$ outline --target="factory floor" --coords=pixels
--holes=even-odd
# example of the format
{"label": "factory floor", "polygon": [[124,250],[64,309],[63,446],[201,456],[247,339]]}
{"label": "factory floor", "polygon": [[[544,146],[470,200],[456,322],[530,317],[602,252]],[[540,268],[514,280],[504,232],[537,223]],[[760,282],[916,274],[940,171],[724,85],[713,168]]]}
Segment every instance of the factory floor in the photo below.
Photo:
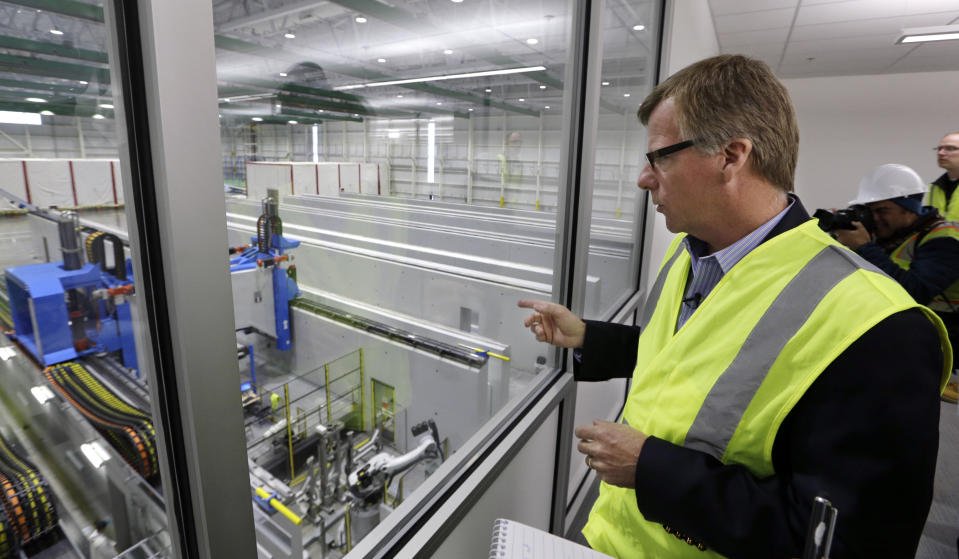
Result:
{"label": "factory floor", "polygon": [[934,501],[927,520],[917,553],[917,559],[957,559],[957,537],[959,537],[959,408],[954,404],[942,403],[940,419],[940,442],[935,483]]}

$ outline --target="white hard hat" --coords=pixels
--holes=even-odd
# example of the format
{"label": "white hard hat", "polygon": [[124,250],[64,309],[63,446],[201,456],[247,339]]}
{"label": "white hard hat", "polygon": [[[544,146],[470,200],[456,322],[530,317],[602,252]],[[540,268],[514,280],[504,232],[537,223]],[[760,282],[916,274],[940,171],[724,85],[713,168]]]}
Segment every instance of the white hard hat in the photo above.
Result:
{"label": "white hard hat", "polygon": [[849,202],[850,205],[859,204],[864,204],[925,193],[928,187],[914,170],[904,165],[898,164],[883,164],[872,170],[862,178],[859,184],[858,197],[854,200]]}

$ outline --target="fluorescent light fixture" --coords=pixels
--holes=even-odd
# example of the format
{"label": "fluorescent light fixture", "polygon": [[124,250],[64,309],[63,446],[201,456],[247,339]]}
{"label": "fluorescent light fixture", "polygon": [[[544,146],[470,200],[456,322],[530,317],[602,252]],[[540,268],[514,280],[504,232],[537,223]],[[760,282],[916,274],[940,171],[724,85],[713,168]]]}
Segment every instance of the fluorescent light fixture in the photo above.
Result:
{"label": "fluorescent light fixture", "polygon": [[902,34],[894,44],[902,44],[951,40],[955,40],[959,39],[959,25],[947,25],[941,26],[910,28],[903,29]]}
{"label": "fluorescent light fixture", "polygon": [[43,404],[48,401],[54,398],[54,393],[46,386],[42,385],[38,385],[31,388],[31,392],[35,399],[41,404]]}
{"label": "fluorescent light fixture", "polygon": [[453,50],[449,49],[445,49],[443,52],[444,54],[449,55],[453,54]]}
{"label": "fluorescent light fixture", "polygon": [[384,58],[379,58],[378,57],[377,62],[381,63],[385,63],[388,61]]}
{"label": "fluorescent light fixture", "polygon": [[13,124],[38,125],[42,124],[41,115],[36,113],[8,111],[0,111],[0,123]]}
{"label": "fluorescent light fixture", "polygon": [[281,77],[287,77],[288,75],[288,73],[286,72],[280,72],[279,75]]}
{"label": "fluorescent light fixture", "polygon": [[527,100],[524,98],[519,98],[518,101],[520,102],[524,102]]}
{"label": "fluorescent light fixture", "polygon": [[631,28],[636,31],[641,31],[645,29],[645,26],[640,24],[632,26],[634,27]]}
{"label": "fluorescent light fixture", "polygon": [[436,139],[436,125],[434,121],[429,121],[427,126],[428,144],[427,179],[427,183],[435,183],[435,157],[436,147],[435,143]]}
{"label": "fluorescent light fixture", "polygon": [[468,111],[471,112],[475,109],[472,108],[468,108]]}
{"label": "fluorescent light fixture", "polygon": [[293,125],[298,124],[298,121],[294,120],[289,120],[288,123],[289,124]]}
{"label": "fluorescent light fixture", "polygon": [[103,115],[98,113],[93,115],[92,114],[92,118],[97,119],[103,119],[106,117]]}
{"label": "fluorescent light fixture", "polygon": [[365,23],[368,21],[367,18],[366,18],[362,16],[358,16],[353,20],[357,23]]}
{"label": "fluorescent light fixture", "polygon": [[461,3],[464,1],[462,0],[450,0],[454,3]]}
{"label": "fluorescent light fixture", "polygon": [[624,93],[623,97],[624,96],[626,98],[630,97],[632,95],[629,93]]}
{"label": "fluorescent light fixture", "polygon": [[[507,69],[484,71],[459,74],[453,74],[416,78],[359,84],[335,87],[334,90],[349,90],[367,87],[375,87],[434,81],[439,81],[455,79],[461,79],[499,75],[540,71],[545,71],[547,67],[541,66],[532,66],[528,67],[512,68]],[[491,92],[491,89],[487,89],[486,92]]]}
{"label": "fluorescent light fixture", "polygon": [[543,108],[547,110],[551,109],[550,108],[550,105],[549,107],[548,105]]}
{"label": "fluorescent light fixture", "polygon": [[88,81],[84,81],[82,80],[78,82],[82,85],[88,85],[89,82]]}
{"label": "fluorescent light fixture", "polygon": [[319,159],[319,125],[315,123],[312,126],[312,162],[317,163]]}
{"label": "fluorescent light fixture", "polygon": [[54,116],[52,115],[56,114],[51,111],[47,110],[40,111],[39,115],[50,116]]}
{"label": "fluorescent light fixture", "polygon": [[528,38],[526,41],[526,43],[530,45],[535,45],[539,43],[538,39],[534,38]]}
{"label": "fluorescent light fixture", "polygon": [[102,103],[97,105],[99,106],[97,107],[108,109],[113,109],[115,105],[107,103]]}
{"label": "fluorescent light fixture", "polygon": [[50,30],[50,33],[56,35],[63,35],[64,33],[63,31],[54,28]]}
{"label": "fluorescent light fixture", "polygon": [[29,97],[24,99],[29,102],[40,103],[44,103],[48,102],[44,99],[35,97]]}
{"label": "fluorescent light fixture", "polygon": [[402,98],[405,97],[401,94],[397,94],[396,98],[397,97],[398,98]]}
{"label": "fluorescent light fixture", "polygon": [[291,32],[288,32],[284,34],[284,37],[288,39],[293,39],[297,36],[295,34]]}
{"label": "fluorescent light fixture", "polygon": [[485,91],[487,93],[491,93],[492,91],[492,89],[490,88],[486,88]]}
{"label": "fluorescent light fixture", "polygon": [[94,468],[99,468],[102,464],[110,459],[110,455],[105,450],[98,442],[95,441],[90,443],[85,443],[80,446],[81,451]]}
{"label": "fluorescent light fixture", "polygon": [[604,81],[600,83],[602,84],[600,85],[605,86],[609,86],[610,84],[610,82],[606,81]]}
{"label": "fluorescent light fixture", "polygon": [[263,118],[259,117],[252,117],[251,120],[255,122],[259,122],[263,121]]}
{"label": "fluorescent light fixture", "polygon": [[540,84],[539,89],[544,90],[542,89],[546,89],[547,86],[545,85],[541,85]]}

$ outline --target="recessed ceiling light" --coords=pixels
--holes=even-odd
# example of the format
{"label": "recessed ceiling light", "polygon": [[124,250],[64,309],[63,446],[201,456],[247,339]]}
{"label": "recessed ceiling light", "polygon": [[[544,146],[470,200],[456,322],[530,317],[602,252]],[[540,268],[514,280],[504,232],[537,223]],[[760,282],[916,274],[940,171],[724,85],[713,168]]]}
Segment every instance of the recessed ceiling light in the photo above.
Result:
{"label": "recessed ceiling light", "polygon": [[453,50],[449,49],[445,49],[443,52],[444,54],[449,55],[453,54]]}
{"label": "recessed ceiling light", "polygon": [[436,102],[436,105],[442,105],[442,102]]}
{"label": "recessed ceiling light", "polygon": [[540,84],[539,89],[544,90],[542,89],[546,89],[546,85],[541,85]]}
{"label": "recessed ceiling light", "polygon": [[624,93],[624,97],[628,98],[629,96],[630,98],[630,93]]}
{"label": "recessed ceiling light", "polygon": [[600,83],[602,84],[600,85],[605,86],[609,86],[610,84],[610,82],[606,81],[604,81]]}
{"label": "recessed ceiling light", "polygon": [[462,0],[450,0],[454,3],[461,3],[464,1]]}
{"label": "recessed ceiling light", "polygon": [[325,110],[323,109],[319,109],[318,112],[321,113],[325,112]]}
{"label": "recessed ceiling light", "polygon": [[525,102],[526,99],[524,98],[519,98],[518,101],[521,102]]}
{"label": "recessed ceiling light", "polygon": [[298,121],[294,120],[289,120],[288,123],[292,125],[298,124]]}
{"label": "recessed ceiling light", "polygon": [[550,105],[549,107],[548,105],[543,108],[547,110],[550,109]]}
{"label": "recessed ceiling light", "polygon": [[101,108],[109,109],[113,109],[114,107],[114,105],[107,103],[102,103],[98,105]]}
{"label": "recessed ceiling light", "polygon": [[538,39],[534,38],[528,38],[526,41],[526,43],[530,45],[535,45],[539,43]]}
{"label": "recessed ceiling light", "polygon": [[367,18],[366,18],[362,16],[358,16],[353,20],[357,23],[365,23],[368,21]]}
{"label": "recessed ceiling light", "polygon": [[472,108],[468,108],[468,111],[471,112],[475,109]]}
{"label": "recessed ceiling light", "polygon": [[56,35],[63,35],[64,33],[63,31],[53,28],[55,29],[50,29],[50,33]]}
{"label": "recessed ceiling light", "polygon": [[293,39],[297,36],[295,34],[291,32],[288,32],[284,34],[284,37],[288,39]]}
{"label": "recessed ceiling light", "polygon": [[396,98],[397,97],[398,98],[402,98],[405,97],[401,94],[397,94]]}
{"label": "recessed ceiling light", "polygon": [[355,113],[353,115],[354,117],[358,117],[359,115]]}
{"label": "recessed ceiling light", "polygon": [[263,121],[263,118],[259,117],[252,117],[251,120],[255,122],[259,122]]}
{"label": "recessed ceiling light", "polygon": [[491,93],[492,91],[492,89],[490,88],[486,88],[485,91],[487,93]]}
{"label": "recessed ceiling light", "polygon": [[288,75],[288,73],[286,72],[281,72],[280,71],[279,76],[283,77],[287,77]]}
{"label": "recessed ceiling light", "polygon": [[645,29],[645,26],[640,24],[632,26],[634,27],[631,28],[636,31],[641,31]]}
{"label": "recessed ceiling light", "polygon": [[40,114],[46,116],[52,116],[55,114],[51,111],[47,110],[44,110],[39,113]]}
{"label": "recessed ceiling light", "polygon": [[82,85],[86,85],[89,83],[86,81],[82,81],[82,80],[78,82]]}
{"label": "recessed ceiling light", "polygon": [[103,119],[105,118],[104,115],[98,113],[93,115],[92,114],[92,118],[97,119]]}
{"label": "recessed ceiling light", "polygon": [[385,63],[388,61],[384,58],[379,58],[378,57],[377,62],[381,63]]}
{"label": "recessed ceiling light", "polygon": [[45,99],[33,97],[25,98],[25,100],[29,102],[40,103],[44,103],[48,102]]}

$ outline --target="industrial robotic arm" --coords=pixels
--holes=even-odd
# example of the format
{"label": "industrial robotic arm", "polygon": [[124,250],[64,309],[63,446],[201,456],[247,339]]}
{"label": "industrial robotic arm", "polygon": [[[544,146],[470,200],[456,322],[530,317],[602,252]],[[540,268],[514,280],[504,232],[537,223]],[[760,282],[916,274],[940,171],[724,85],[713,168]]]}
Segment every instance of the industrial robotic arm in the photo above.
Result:
{"label": "industrial robotic arm", "polygon": [[350,473],[348,477],[349,489],[354,497],[372,504],[380,500],[382,490],[393,476],[410,468],[418,462],[429,459],[441,459],[438,432],[434,420],[430,419],[414,426],[411,430],[414,436],[415,447],[410,451],[400,456],[395,456],[382,452],[373,456],[366,464]]}

